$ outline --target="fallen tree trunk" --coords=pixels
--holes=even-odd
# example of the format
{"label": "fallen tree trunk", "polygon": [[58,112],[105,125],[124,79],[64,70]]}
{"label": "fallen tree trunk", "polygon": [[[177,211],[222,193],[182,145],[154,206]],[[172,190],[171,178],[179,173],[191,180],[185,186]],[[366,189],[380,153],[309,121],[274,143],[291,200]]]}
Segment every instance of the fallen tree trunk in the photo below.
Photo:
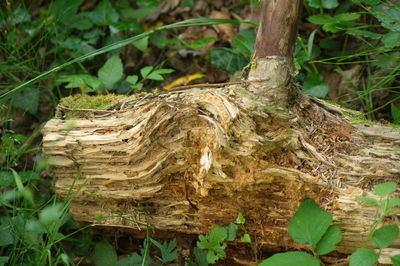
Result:
{"label": "fallen tree trunk", "polygon": [[[213,226],[229,224],[240,212],[246,217],[248,230],[265,249],[300,248],[289,237],[286,226],[304,198],[311,198],[333,214],[335,224],[339,225],[343,233],[343,239],[337,251],[347,254],[359,247],[367,235],[376,211],[356,201],[356,196],[370,196],[371,186],[388,181],[396,181],[400,176],[400,130],[356,120],[354,113],[300,94],[298,87],[293,81],[291,60],[298,13],[301,1],[264,1],[264,7],[275,11],[264,15],[257,39],[256,52],[247,80],[243,84],[218,88],[203,88],[152,95],[123,97],[105,96],[78,96],[64,99],[59,106],[56,117],[48,122],[44,128],[43,147],[51,162],[56,179],[54,185],[56,193],[64,198],[74,192],[71,212],[75,220],[134,230],[142,230],[147,224],[159,231],[189,234],[207,233]],[[267,34],[268,26],[279,19],[285,21],[289,26],[274,33]],[[80,102],[98,101],[107,103],[107,107],[94,110],[76,104]],[[266,48],[262,44],[266,35],[272,35],[279,49]],[[400,248],[400,240],[390,247],[396,249]],[[391,217],[397,220],[399,212]],[[257,52],[265,48],[267,52]]]}
{"label": "fallen tree trunk", "polygon": [[[216,89],[195,89],[140,98],[129,97],[121,100],[108,110],[72,109],[61,104],[58,108],[58,115],[47,123],[44,129],[43,148],[54,166],[56,193],[66,197],[74,183],[74,189],[81,187],[72,204],[71,213],[77,221],[96,223],[98,216],[106,217],[100,224],[138,229],[143,224],[148,224],[159,230],[194,234],[205,233],[214,225],[227,225],[240,211],[247,219],[248,227],[259,242],[267,246],[282,247],[296,246],[290,239],[287,233],[288,222],[303,199],[311,198],[332,213],[336,224],[341,227],[344,239],[338,250],[347,253],[359,247],[373,221],[375,209],[367,208],[355,200],[356,196],[368,196],[371,186],[387,181],[397,181],[400,175],[400,131],[389,127],[361,123],[352,125],[339,109],[333,106],[326,108],[304,96],[299,96],[297,104],[286,113],[277,109],[240,87],[229,87]],[[79,96],[84,101],[91,101],[90,97]],[[81,174],[75,179],[82,164]],[[399,241],[393,245],[398,248]]]}

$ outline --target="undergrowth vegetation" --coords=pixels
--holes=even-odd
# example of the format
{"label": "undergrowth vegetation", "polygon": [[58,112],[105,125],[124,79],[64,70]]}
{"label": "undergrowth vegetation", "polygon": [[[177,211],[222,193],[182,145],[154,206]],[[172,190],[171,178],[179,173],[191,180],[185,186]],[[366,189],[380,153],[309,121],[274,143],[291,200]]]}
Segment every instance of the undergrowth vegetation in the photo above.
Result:
{"label": "undergrowth vegetation", "polygon": [[[201,83],[234,80],[250,60],[256,36],[255,21],[241,21],[230,17],[254,19],[255,15],[247,16],[258,8],[260,1],[225,1],[225,11],[217,14],[220,19],[184,19],[209,16],[210,11],[218,8],[210,2],[205,9],[192,0],[185,0],[165,11],[160,7],[162,1],[152,0],[85,1],[81,0],[27,1],[4,1],[0,14],[0,130],[1,134],[0,153],[0,248],[0,265],[77,265],[83,262],[99,265],[132,265],[167,264],[178,259],[181,253],[175,240],[159,243],[149,227],[144,243],[132,243],[137,251],[130,253],[116,247],[116,243],[91,232],[90,226],[78,227],[67,213],[73,194],[60,202],[52,192],[49,165],[40,148],[40,132],[42,124],[54,115],[55,107],[65,97],[75,95],[105,95],[110,94],[129,95],[157,88],[169,89],[195,81]],[[315,97],[324,98],[363,112],[367,118],[400,124],[400,5],[395,1],[371,0],[305,0],[304,13],[295,52],[296,78],[303,88],[303,92]],[[276,259],[304,260],[319,266],[318,256],[332,251],[340,240],[340,228],[331,225],[332,217],[310,200],[306,200],[293,218],[288,231],[295,242],[309,245],[310,253],[301,252],[277,254],[264,261],[261,265],[274,265]],[[224,249],[231,240],[248,243],[256,262],[259,258],[256,246],[246,229],[244,216],[239,215],[236,221],[224,227],[215,227],[206,236],[201,236],[186,259],[189,265],[207,265],[226,258]],[[370,266],[377,261],[379,254],[366,247],[369,240],[379,249],[386,247],[399,235],[397,226],[389,225],[381,226],[384,219],[400,201],[396,198],[360,198],[367,205],[379,207],[375,223],[365,244],[352,255],[350,264],[357,265],[357,260],[370,259]],[[311,211],[316,211],[323,219],[321,231],[305,236]],[[385,197],[394,191],[393,184],[384,184],[375,188],[375,195]],[[399,266],[399,256],[393,256],[392,261]],[[218,27],[222,23],[232,23],[227,27]]]}

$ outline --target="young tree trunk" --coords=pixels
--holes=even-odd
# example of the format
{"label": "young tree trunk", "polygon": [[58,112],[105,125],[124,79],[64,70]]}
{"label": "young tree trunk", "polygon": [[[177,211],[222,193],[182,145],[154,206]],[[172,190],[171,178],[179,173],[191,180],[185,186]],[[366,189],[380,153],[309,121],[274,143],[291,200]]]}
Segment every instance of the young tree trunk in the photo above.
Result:
{"label": "young tree trunk", "polygon": [[[73,197],[71,212],[75,220],[137,231],[143,229],[147,223],[158,231],[191,234],[205,234],[215,225],[227,225],[241,212],[246,218],[246,226],[261,248],[273,250],[302,247],[290,239],[286,229],[291,218],[304,198],[311,198],[333,214],[334,223],[341,227],[343,238],[338,251],[346,255],[358,248],[366,237],[376,211],[357,202],[356,196],[370,196],[371,186],[387,181],[397,181],[400,176],[400,130],[380,125],[355,121],[351,112],[299,94],[292,80],[291,59],[301,1],[264,1],[263,6],[268,9],[260,26],[253,66],[248,79],[271,79],[264,83],[245,83],[229,87],[193,89],[143,97],[130,96],[120,100],[107,110],[76,109],[61,102],[55,118],[49,121],[44,128],[43,148],[53,166],[55,192],[62,197]],[[399,249],[400,241],[396,241],[390,248]],[[399,212],[390,219],[397,220]]]}

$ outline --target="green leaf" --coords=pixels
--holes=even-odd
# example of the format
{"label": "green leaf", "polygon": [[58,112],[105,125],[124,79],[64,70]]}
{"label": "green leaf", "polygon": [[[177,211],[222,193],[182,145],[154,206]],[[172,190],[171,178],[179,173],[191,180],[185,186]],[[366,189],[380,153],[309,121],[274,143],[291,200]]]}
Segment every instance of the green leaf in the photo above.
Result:
{"label": "green leaf", "polygon": [[365,197],[357,197],[357,200],[359,200],[365,204],[369,206],[377,206],[378,204],[377,200],[373,198]]}
{"label": "green leaf", "polygon": [[108,88],[110,87],[121,79],[123,75],[123,66],[121,60],[118,56],[113,56],[108,59],[104,65],[98,72],[98,76],[101,82]]}
{"label": "green leaf", "polygon": [[310,57],[311,57],[312,52],[313,48],[313,44],[315,35],[317,31],[317,29],[313,30],[315,31],[312,31],[308,39],[307,46],[307,52]]}
{"label": "green leaf", "polygon": [[21,109],[34,115],[37,113],[38,107],[39,105],[40,91],[38,87],[30,87],[25,90],[17,94],[13,97],[12,104],[15,107]]}
{"label": "green leaf", "polygon": [[58,228],[62,226],[67,220],[65,218],[64,208],[63,204],[59,203],[52,205],[46,207],[39,212],[39,222],[47,228],[54,226],[54,228]]}
{"label": "green leaf", "polygon": [[149,36],[148,38],[148,36],[144,38],[143,38],[132,43],[134,46],[142,52],[146,52],[146,51],[148,47]]}
{"label": "green leaf", "polygon": [[342,14],[335,15],[334,18],[336,20],[342,22],[346,21],[350,21],[358,19],[360,16],[360,14],[356,13],[340,13]]}
{"label": "green leaf", "polygon": [[400,32],[389,32],[382,37],[382,41],[385,47],[388,48],[393,48],[400,45]]}
{"label": "green leaf", "polygon": [[400,255],[394,255],[396,256],[392,256],[391,259],[392,262],[394,266],[400,266]]}
{"label": "green leaf", "polygon": [[7,265],[8,259],[9,261],[9,257],[7,256],[0,256],[0,266]]}
{"label": "green leaf", "polygon": [[329,91],[329,88],[327,84],[323,81],[323,77],[319,73],[311,72],[306,77],[303,86],[303,88],[302,92],[309,95],[314,96],[312,97],[322,98],[326,97]]}
{"label": "green leaf", "polygon": [[224,227],[216,226],[210,231],[209,236],[210,243],[217,243],[225,241],[227,237],[227,229]]}
{"label": "green leaf", "polygon": [[13,244],[14,242],[14,238],[12,230],[12,226],[9,221],[5,220],[8,218],[2,217],[1,216],[0,233],[0,247],[2,247]]}
{"label": "green leaf", "polygon": [[339,4],[337,0],[305,0],[305,1],[310,7],[317,8],[324,8],[329,9],[336,8]]}
{"label": "green leaf", "polygon": [[56,1],[52,1],[49,7],[49,12],[52,16],[54,22],[64,24],[67,28],[71,28],[71,24],[73,24],[74,23],[75,15],[77,12],[80,5],[82,4],[83,0],[72,0],[68,1],[62,0],[54,0]]}
{"label": "green leaf", "polygon": [[254,42],[251,41],[245,38],[236,38],[232,40],[232,44],[237,52],[246,57],[251,57],[253,50]]}
{"label": "green leaf", "polygon": [[76,14],[71,21],[71,22],[68,26],[71,28],[75,28],[81,30],[81,31],[86,30],[87,30],[93,27],[93,23],[90,18],[89,12],[81,12],[77,14]]}
{"label": "green leaf", "polygon": [[387,183],[380,184],[374,187],[374,192],[377,196],[381,196],[382,197],[390,194],[396,191],[397,189],[397,184],[394,182],[385,182]]}
{"label": "green leaf", "polygon": [[237,234],[238,226],[234,223],[232,222],[226,227],[227,231],[227,239],[225,240],[230,241],[236,240],[235,239]]}
{"label": "green leaf", "polygon": [[392,207],[400,206],[400,198],[389,198],[388,200],[387,198],[389,208],[394,208]]}
{"label": "green leaf", "polygon": [[238,215],[235,222],[237,224],[245,224],[246,221],[242,213],[238,213]]}
{"label": "green leaf", "polygon": [[67,88],[80,88],[84,89],[85,87],[89,87],[95,90],[99,89],[101,85],[101,83],[99,79],[93,76],[86,74],[78,74],[74,75],[62,75],[58,77],[57,76],[56,82],[59,83],[64,82],[68,82],[68,84],[64,87]]}
{"label": "green leaf", "polygon": [[327,24],[329,23],[333,23],[337,22],[333,17],[327,14],[322,14],[318,15],[314,15],[307,18],[308,21],[314,24],[321,25]]}
{"label": "green leaf", "polygon": [[289,224],[289,233],[293,240],[301,244],[309,244],[314,247],[315,247],[327,230],[332,222],[332,215],[315,204],[313,200],[307,198],[300,206],[295,214],[292,218]]}
{"label": "green leaf", "polygon": [[203,48],[208,44],[213,41],[218,39],[215,37],[208,37],[206,38],[201,38],[197,40],[194,41],[190,46],[191,48],[195,50],[199,50]]}
{"label": "green leaf", "polygon": [[115,250],[113,246],[112,247],[109,243],[103,242],[97,243],[92,254],[92,258],[94,259],[95,263],[96,266],[116,266],[117,264],[117,255]]}
{"label": "green leaf", "polygon": [[13,174],[11,172],[5,171],[0,171],[0,187],[4,187],[11,186],[15,184]]}
{"label": "green leaf", "polygon": [[156,246],[160,249],[162,257],[162,263],[166,263],[175,260],[178,256],[178,249],[176,249],[176,239],[174,239],[168,242],[169,241],[164,241],[164,243],[162,244],[151,238],[150,237],[150,241]]}
{"label": "green leaf", "polygon": [[213,48],[210,53],[211,59],[212,64],[213,64],[219,68],[227,71],[231,73],[242,70],[248,63],[248,59],[246,59],[243,55],[236,53],[230,49],[224,48]]}
{"label": "green leaf", "polygon": [[319,255],[323,255],[328,253],[334,250],[339,242],[341,241],[341,234],[339,226],[330,226],[322,238],[318,243],[316,249],[316,253]]}
{"label": "green leaf", "polygon": [[371,13],[380,21],[382,26],[391,31],[395,32],[399,32],[400,30],[400,6],[395,4],[382,3],[377,5],[373,6],[372,11]]}
{"label": "green leaf", "polygon": [[207,261],[207,251],[201,249],[197,247],[194,247],[194,253],[196,260],[198,264],[198,266],[207,266],[209,265]]}
{"label": "green leaf", "polygon": [[268,258],[261,262],[258,266],[278,266],[276,265],[283,266],[317,266],[321,265],[321,263],[318,259],[313,256],[309,254],[304,252],[300,252],[296,251],[297,252],[291,252],[279,253],[272,256]]}
{"label": "green leaf", "polygon": [[128,77],[127,75],[126,81],[132,84],[132,85],[136,84],[138,80],[138,76],[136,75],[129,75]]}
{"label": "green leaf", "polygon": [[119,14],[118,13],[113,6],[108,0],[102,0],[96,7],[89,15],[90,19],[97,25],[110,25],[117,22],[119,18]]}
{"label": "green leaf", "polygon": [[145,78],[153,80],[164,80],[163,74],[166,74],[174,72],[174,70],[172,69],[158,69],[153,71]]}
{"label": "green leaf", "polygon": [[246,243],[250,243],[252,242],[251,239],[250,235],[246,233],[246,234],[243,235],[240,239],[240,241]]}
{"label": "green leaf", "polygon": [[135,252],[133,253],[127,257],[123,258],[119,260],[118,261],[117,265],[120,266],[140,266],[144,265],[142,256],[141,256]]}
{"label": "green leaf", "polygon": [[361,35],[361,36],[373,39],[379,39],[383,36],[380,34],[369,31],[356,29],[349,29],[351,30],[347,30],[346,33],[352,35]]}
{"label": "green leaf", "polygon": [[147,78],[147,77],[154,68],[151,66],[145,66],[147,67],[143,67],[140,71],[143,79]]}
{"label": "green leaf", "polygon": [[350,260],[350,266],[372,266],[378,261],[379,255],[372,250],[365,248],[359,248],[351,255]]}
{"label": "green leaf", "polygon": [[393,118],[394,123],[399,124],[400,124],[400,109],[396,104],[392,103],[391,106],[391,114]]}
{"label": "green leaf", "polygon": [[227,236],[227,229],[224,227],[217,226],[212,229],[209,234],[205,236],[201,235],[199,235],[199,240],[201,241],[197,241],[197,247],[198,247],[202,249],[208,249],[207,256],[206,256],[208,263],[215,263],[218,259],[222,259],[226,257],[224,250],[226,248],[226,244],[224,241],[226,240]]}
{"label": "green leaf", "polygon": [[387,225],[375,230],[372,236],[372,241],[375,246],[381,249],[388,247],[395,239],[397,239],[399,232],[398,226],[396,224],[392,225]]}

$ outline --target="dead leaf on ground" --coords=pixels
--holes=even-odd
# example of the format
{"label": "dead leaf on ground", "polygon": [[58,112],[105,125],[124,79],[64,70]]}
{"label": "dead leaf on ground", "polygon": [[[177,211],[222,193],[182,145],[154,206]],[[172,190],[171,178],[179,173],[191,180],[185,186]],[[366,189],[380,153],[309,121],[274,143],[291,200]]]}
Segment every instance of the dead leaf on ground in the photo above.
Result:
{"label": "dead leaf on ground", "polygon": [[[219,24],[214,26],[219,34],[220,34],[220,39],[223,41],[229,41],[235,38],[236,36],[234,29],[232,24]],[[210,13],[209,18],[224,19],[231,19],[231,17],[230,16],[219,11],[215,11],[215,10]]]}

